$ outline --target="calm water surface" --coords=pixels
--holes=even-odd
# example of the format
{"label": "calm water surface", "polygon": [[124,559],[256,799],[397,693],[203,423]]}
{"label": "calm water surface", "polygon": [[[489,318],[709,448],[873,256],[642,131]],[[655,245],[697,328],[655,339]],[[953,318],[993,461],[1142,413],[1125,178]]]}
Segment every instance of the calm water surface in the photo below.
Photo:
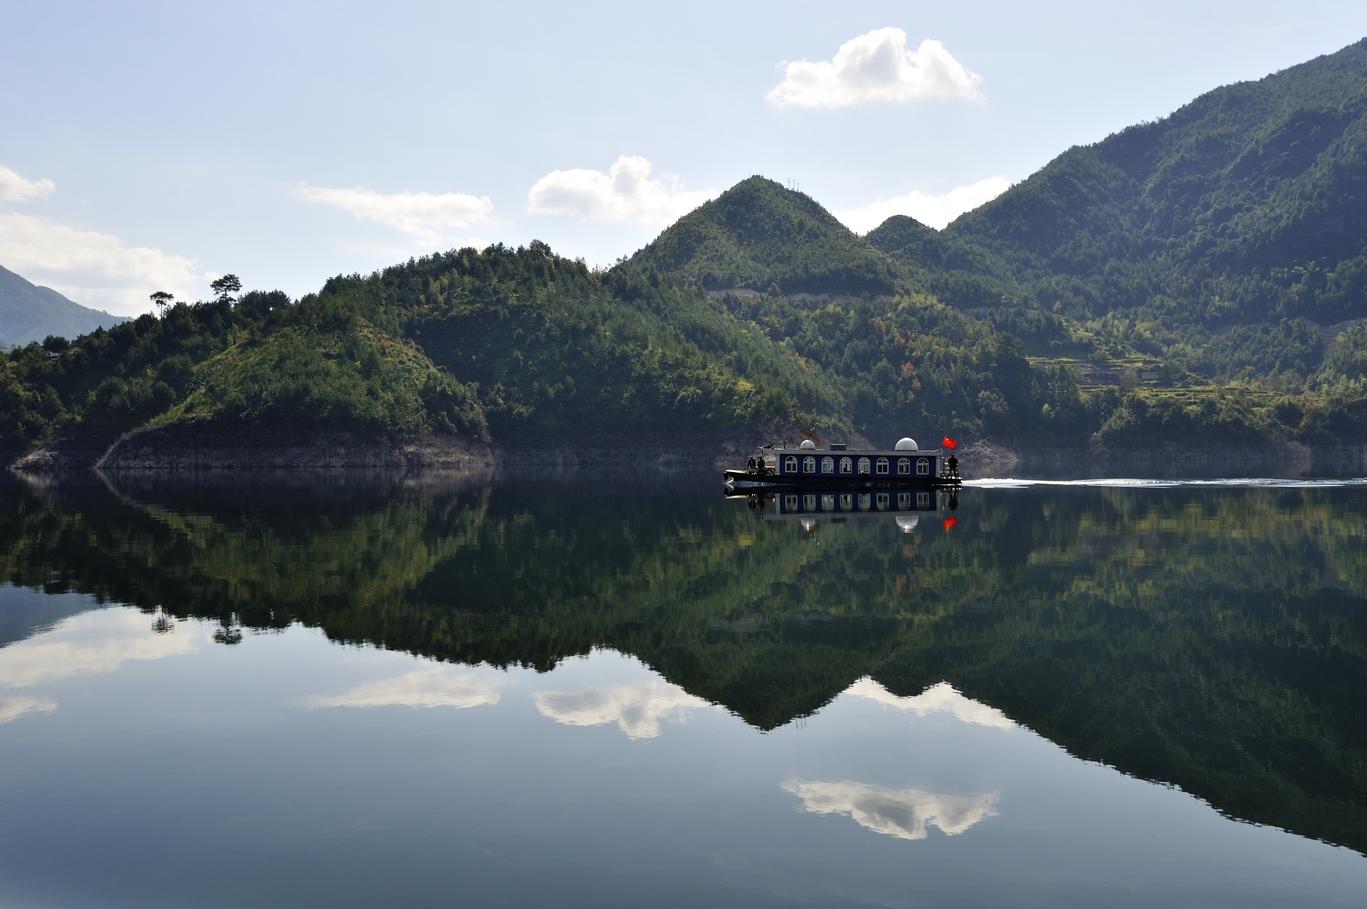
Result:
{"label": "calm water surface", "polygon": [[1367,875],[1367,485],[990,484],[895,514],[829,514],[842,503],[771,502],[762,510],[723,498],[708,474],[623,490],[593,480],[485,485],[321,479],[234,484],[121,481],[47,487],[8,481],[0,496],[0,906],[233,905],[1363,906]]}

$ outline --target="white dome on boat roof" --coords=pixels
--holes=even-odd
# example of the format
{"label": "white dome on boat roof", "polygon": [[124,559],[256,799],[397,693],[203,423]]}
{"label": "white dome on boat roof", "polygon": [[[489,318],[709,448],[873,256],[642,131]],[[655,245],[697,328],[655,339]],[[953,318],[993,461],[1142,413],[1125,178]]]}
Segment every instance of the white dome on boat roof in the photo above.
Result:
{"label": "white dome on boat roof", "polygon": [[895,450],[900,451],[918,451],[919,448],[915,440],[909,437],[903,437],[896,442]]}
{"label": "white dome on boat roof", "polygon": [[801,442],[799,448],[803,450],[814,450],[816,447],[815,443],[812,440],[808,439]]}

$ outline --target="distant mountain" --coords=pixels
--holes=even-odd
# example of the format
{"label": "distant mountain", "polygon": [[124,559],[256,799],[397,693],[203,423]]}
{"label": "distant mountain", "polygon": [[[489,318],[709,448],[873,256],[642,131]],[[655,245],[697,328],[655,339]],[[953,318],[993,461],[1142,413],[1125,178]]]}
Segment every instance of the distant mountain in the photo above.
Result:
{"label": "distant mountain", "polygon": [[946,230],[939,231],[905,215],[894,215],[864,237],[871,245],[906,266],[932,277],[948,271],[973,272],[976,276],[1008,280],[1011,272],[1008,262],[985,245]]}
{"label": "distant mountain", "polygon": [[[1300,318],[1324,325],[1367,315],[1367,42],[1366,38],[1342,50],[1258,80],[1214,89],[1160,121],[1133,126],[1096,144],[1068,150],[1031,177],[937,233],[905,218],[892,218],[869,235],[871,244],[909,266],[941,271],[935,290],[953,304],[993,305],[992,293],[953,299],[944,273],[959,273],[960,292],[989,281],[998,296],[1084,321],[1122,314],[1109,329],[1130,343],[1164,352],[1179,340],[1164,331],[1192,326],[1213,330]],[[1129,323],[1154,322],[1154,332],[1131,331]]]}
{"label": "distant mountain", "polygon": [[754,175],[679,220],[631,258],[630,265],[684,278],[711,290],[737,288],[765,291],[773,287],[785,293],[889,294],[898,287],[902,275],[896,264],[855,234],[814,200],[768,179]]}
{"label": "distant mountain", "polygon": [[73,302],[51,288],[35,285],[14,272],[0,266],[0,345],[20,345],[42,340],[50,335],[74,338],[102,327],[110,327],[126,320],[105,312],[88,308]]}
{"label": "distant mountain", "polygon": [[889,253],[897,252],[909,247],[919,244],[935,242],[940,232],[906,215],[893,215],[867,235],[865,239],[876,248]]}

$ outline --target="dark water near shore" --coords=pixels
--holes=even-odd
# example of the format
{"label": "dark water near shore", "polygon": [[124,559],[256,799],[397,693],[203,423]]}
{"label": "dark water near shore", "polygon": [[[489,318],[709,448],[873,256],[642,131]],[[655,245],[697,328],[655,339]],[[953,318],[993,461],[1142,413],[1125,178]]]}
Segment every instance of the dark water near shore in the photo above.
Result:
{"label": "dark water near shore", "polygon": [[619,488],[590,477],[553,482],[372,481],[351,477],[175,482],[162,478],[42,486],[6,481],[0,497],[0,906],[320,905],[1362,906],[1367,872],[1367,485],[1311,482],[982,484],[919,513],[784,517],[724,499],[711,473]]}

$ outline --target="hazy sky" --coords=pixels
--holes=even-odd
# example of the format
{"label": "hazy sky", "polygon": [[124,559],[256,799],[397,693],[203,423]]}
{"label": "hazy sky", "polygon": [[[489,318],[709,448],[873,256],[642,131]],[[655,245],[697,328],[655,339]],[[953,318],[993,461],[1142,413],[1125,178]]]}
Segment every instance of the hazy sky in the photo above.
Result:
{"label": "hazy sky", "polygon": [[0,0],[0,264],[88,304],[121,313],[138,312],[156,288],[194,299],[207,295],[207,279],[231,270],[249,287],[309,293],[333,273],[360,272],[452,246],[543,239],[561,253],[604,265],[637,249],[678,215],[752,173],[794,182],[860,232],[901,211],[938,226],[1023,178],[1071,145],[1091,142],[1131,123],[1161,117],[1215,85],[1262,76],[1367,36],[1367,2],[1204,2],[810,3],[538,4],[207,2],[128,3]]}

